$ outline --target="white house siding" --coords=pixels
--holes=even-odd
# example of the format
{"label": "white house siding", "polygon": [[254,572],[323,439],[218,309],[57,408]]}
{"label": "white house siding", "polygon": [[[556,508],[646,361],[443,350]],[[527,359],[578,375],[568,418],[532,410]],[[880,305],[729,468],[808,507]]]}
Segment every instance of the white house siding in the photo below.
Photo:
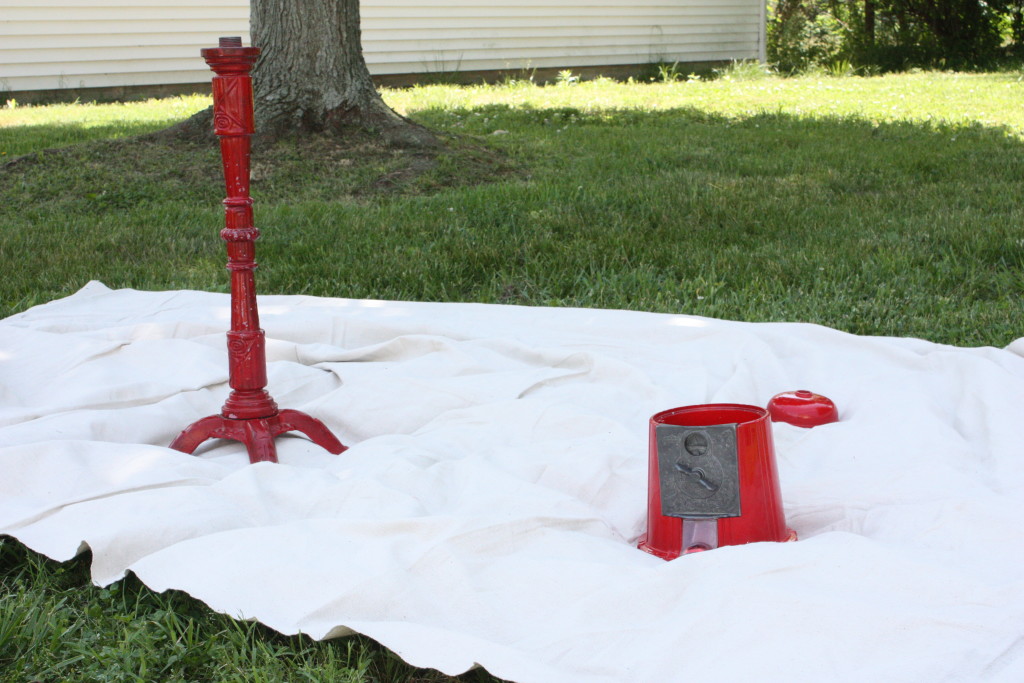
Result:
{"label": "white house siding", "polygon": [[[363,49],[371,74],[393,74],[641,64],[659,61],[709,61],[763,58],[763,0],[362,0]],[[214,44],[221,35],[243,35],[248,45],[248,0],[239,0],[49,0],[0,0],[0,91],[196,83],[206,82],[210,75],[198,51]]]}
{"label": "white house siding", "polygon": [[200,48],[215,45],[219,35],[246,33],[248,24],[248,0],[173,0],[161,3],[150,0],[0,0],[0,90],[29,90],[188,83],[208,81],[208,70],[199,56]]}

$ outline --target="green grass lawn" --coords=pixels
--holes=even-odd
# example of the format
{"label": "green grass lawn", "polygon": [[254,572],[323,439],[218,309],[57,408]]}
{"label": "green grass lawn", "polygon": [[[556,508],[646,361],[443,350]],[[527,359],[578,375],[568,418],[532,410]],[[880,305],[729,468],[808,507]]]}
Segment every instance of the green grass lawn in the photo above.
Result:
{"label": "green grass lawn", "polygon": [[[506,157],[500,172],[456,149],[427,174],[392,187],[387,178],[401,178],[402,155],[361,160],[358,149],[315,162],[301,145],[280,148],[269,164],[255,151],[256,223],[262,229],[260,291],[338,296],[627,308],[690,313],[741,320],[815,322],[862,334],[914,336],[961,345],[1004,345],[1021,334],[1021,207],[1023,86],[1017,73],[992,74],[912,74],[871,78],[726,78],[705,82],[643,83],[588,82],[542,88],[523,83],[489,87],[431,86],[385,92],[395,108],[440,131],[469,136]],[[8,267],[0,288],[0,315],[73,292],[92,278],[114,287],[226,289],[222,249],[218,239],[220,189],[214,146],[168,152],[151,143],[130,148],[106,138],[155,130],[207,104],[197,97],[134,104],[21,108],[0,110],[0,158],[33,155],[2,174],[0,256]],[[74,143],[54,164],[39,150]]]}
{"label": "green grass lawn", "polygon": [[[430,86],[384,92],[389,103],[413,119],[459,139],[427,172],[409,173],[409,158],[401,152],[293,141],[254,154],[256,223],[261,229],[259,291],[349,297],[623,308],[704,315],[738,320],[814,322],[860,334],[914,336],[950,344],[1003,346],[1024,334],[1024,213],[1020,199],[1024,174],[1024,87],[1020,73],[969,74],[919,73],[870,78],[750,78],[750,69],[737,69],[716,80],[621,84],[607,80],[543,87],[521,82],[489,87]],[[228,290],[219,203],[223,193],[215,145],[173,146],[124,139],[161,128],[209,104],[202,96],[130,104],[0,109],[0,316],[73,292],[93,278],[115,288]],[[88,586],[86,558],[62,567],[39,559],[8,539],[0,544],[0,680],[320,680],[319,671],[334,671],[337,680],[444,680],[403,666],[393,655],[360,638],[316,644],[217,616],[183,595],[156,596],[131,579],[108,590]]]}

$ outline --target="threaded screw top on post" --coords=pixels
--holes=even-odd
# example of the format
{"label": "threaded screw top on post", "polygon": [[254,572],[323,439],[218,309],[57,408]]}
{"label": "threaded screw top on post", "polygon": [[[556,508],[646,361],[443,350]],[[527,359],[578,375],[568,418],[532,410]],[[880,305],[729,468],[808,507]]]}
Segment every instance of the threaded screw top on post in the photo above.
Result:
{"label": "threaded screw top on post", "polygon": [[219,37],[219,48],[242,48],[242,39],[239,35],[235,37]]}

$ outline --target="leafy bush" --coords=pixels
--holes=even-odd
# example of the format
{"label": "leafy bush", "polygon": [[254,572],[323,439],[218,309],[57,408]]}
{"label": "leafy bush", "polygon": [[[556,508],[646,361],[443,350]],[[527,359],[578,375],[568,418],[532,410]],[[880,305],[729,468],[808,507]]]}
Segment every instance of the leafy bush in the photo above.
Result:
{"label": "leafy bush", "polygon": [[848,62],[855,68],[871,66],[886,71],[900,70],[913,67],[982,68],[990,66],[1006,54],[1007,41],[1019,41],[1024,35],[1024,0],[945,0],[938,2],[927,0],[775,0],[770,4],[767,31],[767,57],[783,73],[801,72],[816,68],[836,71],[836,65]]}
{"label": "leafy bush", "polygon": [[768,59],[781,73],[795,73],[805,71],[813,67],[824,66],[843,57],[846,43],[842,22],[834,15],[828,0],[776,0],[767,27],[767,45]]}

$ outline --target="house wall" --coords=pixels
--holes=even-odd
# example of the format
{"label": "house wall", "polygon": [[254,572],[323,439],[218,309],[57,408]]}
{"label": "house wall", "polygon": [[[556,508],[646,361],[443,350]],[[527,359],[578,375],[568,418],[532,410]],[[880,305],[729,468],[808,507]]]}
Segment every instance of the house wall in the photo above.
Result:
{"label": "house wall", "polygon": [[[763,0],[451,0],[361,0],[364,55],[373,75],[641,64],[662,61],[698,62],[763,58]],[[200,48],[216,45],[219,35],[242,35],[248,45],[248,0],[0,0],[0,92],[208,82],[210,73],[199,56]]]}

